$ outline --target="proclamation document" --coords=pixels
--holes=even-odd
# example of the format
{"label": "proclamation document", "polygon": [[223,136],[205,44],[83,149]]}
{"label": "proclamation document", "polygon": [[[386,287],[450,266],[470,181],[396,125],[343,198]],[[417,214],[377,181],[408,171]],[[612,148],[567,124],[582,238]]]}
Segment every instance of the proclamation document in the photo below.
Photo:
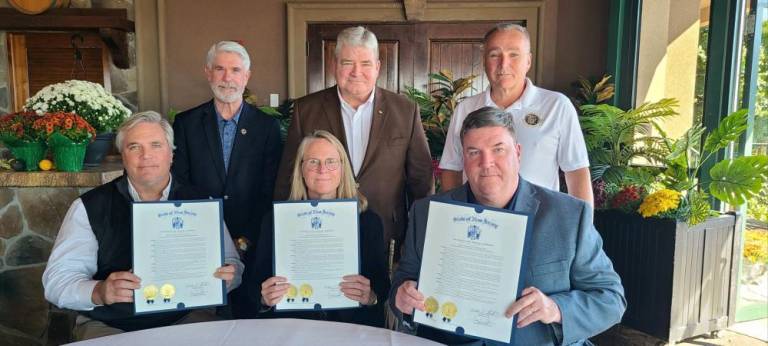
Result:
{"label": "proclamation document", "polygon": [[276,276],[286,277],[290,286],[287,295],[275,307],[277,311],[358,308],[360,303],[344,297],[339,285],[345,275],[359,274],[360,268],[358,216],[358,200],[341,200],[297,201],[279,202],[274,204],[274,272]]}
{"label": "proclamation document", "polygon": [[414,316],[416,322],[460,334],[509,343],[512,339],[514,319],[507,319],[504,315],[506,309],[522,292],[524,280],[523,268],[531,226],[528,216],[499,209],[466,204],[456,204],[430,201],[418,289],[426,298],[424,312],[416,310]]}
{"label": "proclamation document", "polygon": [[213,276],[217,268],[223,265],[223,224],[221,200],[200,200],[196,201],[139,202],[132,204],[133,240],[133,271],[141,280],[141,288],[134,291],[135,314],[140,314],[221,305],[226,304],[226,287],[224,281]]}

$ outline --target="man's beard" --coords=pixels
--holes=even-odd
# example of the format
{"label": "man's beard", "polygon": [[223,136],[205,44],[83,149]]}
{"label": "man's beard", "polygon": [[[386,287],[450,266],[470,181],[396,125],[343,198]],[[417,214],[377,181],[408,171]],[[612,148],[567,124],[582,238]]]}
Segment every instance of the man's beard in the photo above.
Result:
{"label": "man's beard", "polygon": [[[232,103],[242,98],[242,93],[236,85],[225,83],[217,84],[211,84],[211,89],[216,99],[221,102],[228,103]],[[226,93],[225,90],[230,90],[234,88],[234,92],[230,93]],[[224,90],[219,87],[221,86],[225,87]]]}

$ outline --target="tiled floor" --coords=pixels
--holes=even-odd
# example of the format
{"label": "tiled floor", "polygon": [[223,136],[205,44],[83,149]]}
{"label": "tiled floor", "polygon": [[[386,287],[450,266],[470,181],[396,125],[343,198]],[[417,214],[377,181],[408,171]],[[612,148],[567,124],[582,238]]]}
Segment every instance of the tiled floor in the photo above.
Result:
{"label": "tiled floor", "polygon": [[761,319],[752,321],[738,323],[729,328],[731,331],[758,339],[768,344],[768,319]]}
{"label": "tiled floor", "polygon": [[[720,331],[716,338],[713,338],[708,335],[684,340],[677,343],[674,345],[697,346],[768,346],[768,319],[764,319],[735,325],[729,330]],[[667,345],[667,343],[661,340],[638,331],[622,326],[616,326],[609,331],[591,340],[598,346],[652,346]]]}

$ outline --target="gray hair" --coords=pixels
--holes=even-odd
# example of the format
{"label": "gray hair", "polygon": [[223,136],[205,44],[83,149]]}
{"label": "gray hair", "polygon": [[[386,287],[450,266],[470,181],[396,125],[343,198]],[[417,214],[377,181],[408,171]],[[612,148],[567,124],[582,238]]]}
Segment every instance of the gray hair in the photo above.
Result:
{"label": "gray hair", "polygon": [[244,47],[240,44],[236,42],[232,41],[221,41],[211,46],[207,54],[207,58],[206,65],[208,68],[212,68],[213,61],[218,53],[225,52],[233,53],[237,54],[241,57],[243,66],[245,70],[250,70],[250,60],[249,55]]}
{"label": "gray hair", "polygon": [[506,128],[512,137],[516,140],[516,136],[513,123],[513,118],[510,113],[494,107],[487,106],[469,113],[463,122],[460,133],[460,137],[462,145],[466,133],[474,129],[489,127],[502,127]]}
{"label": "gray hair", "polygon": [[369,49],[373,52],[375,58],[379,59],[378,42],[374,33],[367,29],[361,26],[357,26],[344,29],[338,35],[335,50],[335,57],[338,58],[341,52],[342,46],[347,45],[353,47],[363,47]]}
{"label": "gray hair", "polygon": [[490,30],[485,34],[483,40],[483,44],[485,45],[493,34],[500,31],[502,32],[515,31],[522,33],[530,46],[530,35],[527,29],[523,26],[518,24],[512,23],[498,23]]}
{"label": "gray hair", "polygon": [[149,123],[158,124],[163,130],[167,141],[172,150],[175,150],[174,141],[174,133],[172,127],[167,120],[162,117],[158,112],[152,111],[145,111],[143,112],[135,113],[124,121],[117,130],[117,134],[115,140],[115,144],[118,151],[122,153],[122,147],[125,135],[129,130],[141,123]]}

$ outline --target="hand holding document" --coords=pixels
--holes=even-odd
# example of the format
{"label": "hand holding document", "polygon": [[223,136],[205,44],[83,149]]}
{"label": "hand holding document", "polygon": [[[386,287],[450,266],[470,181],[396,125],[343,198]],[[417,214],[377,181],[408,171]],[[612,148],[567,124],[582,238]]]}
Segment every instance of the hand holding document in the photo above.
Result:
{"label": "hand holding document", "polygon": [[424,297],[424,311],[414,311],[414,321],[419,323],[465,335],[506,342],[511,342],[514,319],[505,317],[505,310],[520,294],[524,280],[522,271],[530,225],[528,216],[503,210],[430,201],[421,267],[417,289]]}
{"label": "hand holding document", "polygon": [[[226,303],[226,291],[224,281],[213,275],[223,263],[223,230],[221,200],[203,200],[201,201],[179,201],[134,203],[132,208],[133,228],[133,270],[135,275],[141,278],[141,287],[134,291],[135,312],[137,314],[221,305]],[[228,277],[226,270],[216,275],[224,278]]]}
{"label": "hand holding document", "polygon": [[283,299],[276,304],[276,310],[304,310],[354,308],[359,306],[358,302],[344,296],[339,285],[345,275],[359,274],[360,268],[358,217],[357,200],[324,200],[322,201],[297,201],[274,203],[274,269],[275,276],[286,278],[289,285]]}

